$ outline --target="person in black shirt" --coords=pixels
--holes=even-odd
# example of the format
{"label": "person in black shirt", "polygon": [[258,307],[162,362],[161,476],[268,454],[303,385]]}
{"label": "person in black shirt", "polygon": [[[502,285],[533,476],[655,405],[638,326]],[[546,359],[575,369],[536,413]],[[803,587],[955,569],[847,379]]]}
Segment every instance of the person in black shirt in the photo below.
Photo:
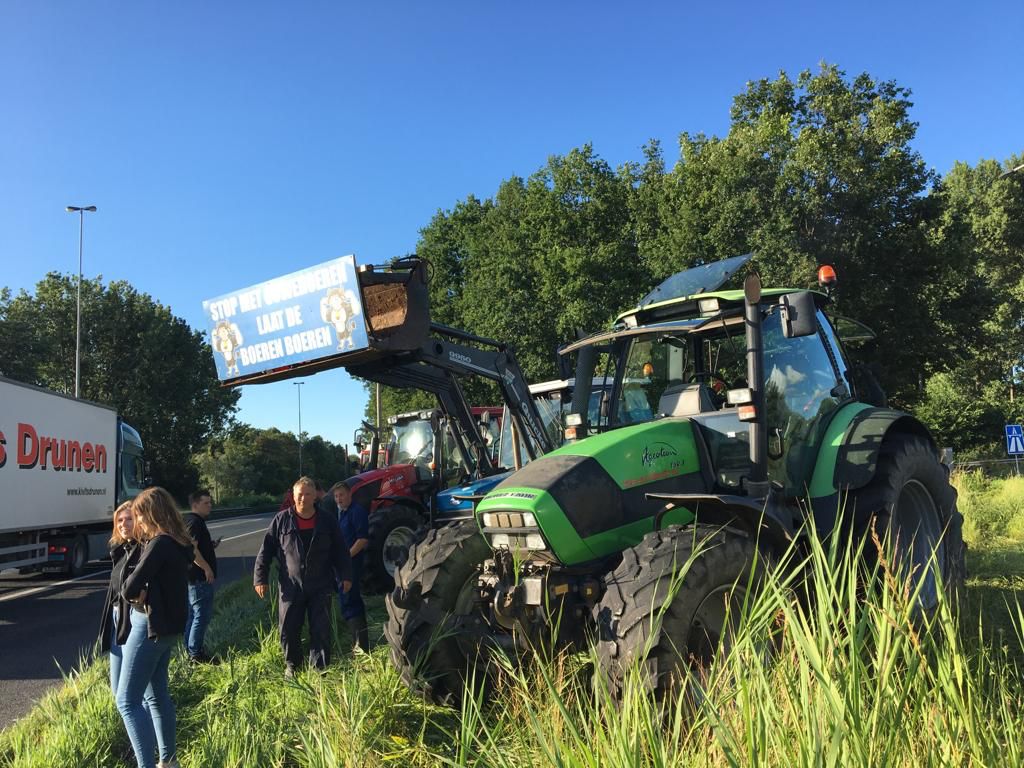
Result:
{"label": "person in black shirt", "polygon": [[292,486],[296,506],[278,513],[269,525],[255,562],[254,575],[254,589],[262,600],[268,590],[270,564],[276,559],[279,565],[279,630],[286,663],[285,674],[290,677],[302,662],[301,631],[308,615],[310,640],[309,660],[311,665],[323,671],[329,663],[330,643],[329,609],[331,600],[339,582],[346,593],[351,587],[352,578],[350,557],[340,527],[335,519],[317,510],[315,503],[315,481],[303,476]]}
{"label": "person in black shirt", "polygon": [[183,520],[197,553],[195,562],[189,570],[188,609],[184,638],[187,653],[191,662],[198,663],[216,661],[204,650],[204,637],[213,612],[214,588],[217,566],[215,550],[216,544],[212,539],[206,522],[212,507],[211,495],[207,490],[201,489],[190,494],[189,499],[191,511],[183,515]]}
{"label": "person in black shirt", "polygon": [[112,565],[111,576],[100,624],[99,643],[101,652],[109,652],[111,689],[116,695],[122,662],[122,647],[127,640],[130,630],[130,604],[120,595],[125,578],[132,573],[142,552],[134,533],[134,516],[130,500],[121,504],[115,512],[112,538],[108,541]]}
{"label": "person in black shirt", "polygon": [[158,748],[160,763],[174,765],[176,761],[176,710],[168,689],[168,667],[172,653],[184,631],[187,608],[188,571],[193,559],[193,547],[173,498],[165,489],[154,487],[143,491],[132,503],[135,520],[135,534],[145,546],[133,572],[125,578],[119,595],[131,605],[129,635],[122,648],[122,660],[115,700],[140,768],[150,768]]}

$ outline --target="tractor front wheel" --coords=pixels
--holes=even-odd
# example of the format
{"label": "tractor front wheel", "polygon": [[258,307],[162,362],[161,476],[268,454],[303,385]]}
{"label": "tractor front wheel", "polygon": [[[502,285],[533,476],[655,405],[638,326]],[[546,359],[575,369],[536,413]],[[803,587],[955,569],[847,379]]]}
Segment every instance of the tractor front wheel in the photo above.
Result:
{"label": "tractor front wheel", "polygon": [[411,549],[409,559],[397,574],[395,590],[386,599],[388,615],[385,633],[391,648],[391,657],[405,683],[435,704],[457,705],[468,682],[484,685],[489,680],[483,648],[477,653],[472,652],[468,624],[478,612],[477,587],[480,566],[491,551],[474,521],[465,521],[430,531],[425,538]]}
{"label": "tractor front wheel", "polygon": [[965,592],[965,549],[962,533],[963,518],[956,507],[957,491],[949,484],[948,475],[929,443],[921,437],[898,434],[888,438],[882,446],[874,479],[869,485],[854,494],[851,500],[860,523],[859,534],[871,537],[865,546],[869,567],[878,564],[879,544],[889,549],[884,564],[901,584],[908,584],[917,595],[917,610],[926,616],[933,614],[939,603],[940,582],[948,600],[955,606]]}
{"label": "tractor front wheel", "polygon": [[415,508],[402,504],[388,503],[372,511],[369,516],[368,525],[369,541],[365,560],[364,591],[377,594],[386,593],[393,589],[395,573],[407,559],[410,547],[421,538],[426,524],[425,518]]}
{"label": "tractor front wheel", "polygon": [[627,671],[633,666],[639,666],[644,680],[659,700],[685,690],[691,677],[705,670],[716,656],[727,651],[749,591],[755,589],[764,566],[753,538],[744,532],[728,528],[672,526],[646,535],[640,543],[624,552],[622,562],[606,580],[606,592],[594,611],[599,634],[597,649],[600,671],[614,699],[621,699]]}

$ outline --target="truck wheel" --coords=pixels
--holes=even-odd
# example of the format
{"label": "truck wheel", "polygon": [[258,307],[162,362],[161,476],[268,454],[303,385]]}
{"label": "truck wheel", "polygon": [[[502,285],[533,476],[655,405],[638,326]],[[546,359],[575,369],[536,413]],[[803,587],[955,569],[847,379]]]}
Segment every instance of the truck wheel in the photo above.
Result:
{"label": "truck wheel", "polygon": [[469,649],[473,644],[467,637],[465,622],[476,611],[477,585],[480,564],[489,557],[491,551],[474,521],[465,521],[428,532],[427,537],[412,548],[409,560],[399,571],[396,588],[386,599],[388,620],[384,631],[391,648],[391,658],[407,685],[433,703],[452,706],[459,704],[468,679],[485,686],[490,682],[482,648],[478,654]]}
{"label": "truck wheel", "polygon": [[370,593],[388,593],[394,586],[394,574],[408,557],[409,547],[419,539],[425,524],[424,518],[416,509],[400,504],[385,504],[370,513],[368,523],[369,542],[364,567],[364,590]]}
{"label": "truck wheel", "polygon": [[85,535],[78,535],[72,539],[67,552],[66,571],[70,576],[78,576],[83,574],[88,560],[88,541]]}
{"label": "truck wheel", "polygon": [[[890,565],[898,579],[914,578],[914,589],[919,585],[918,606],[924,616],[932,615],[939,604],[938,586],[933,562],[937,564],[947,598],[955,608],[964,593],[966,570],[962,528],[963,518],[956,506],[957,492],[949,483],[947,473],[927,441],[917,436],[896,434],[885,441],[881,449],[875,476],[869,485],[850,496],[861,525],[857,534],[871,536],[872,528],[881,542],[888,538],[894,548]],[[865,546],[867,564],[872,567],[878,562],[878,548],[870,539]]]}
{"label": "truck wheel", "polygon": [[[683,691],[692,675],[706,669],[720,651],[726,651],[748,591],[755,590],[763,569],[755,541],[747,533],[729,528],[672,526],[646,535],[640,543],[624,552],[622,562],[606,579],[606,592],[595,608],[599,670],[614,699],[621,700],[626,673],[632,665],[639,665],[647,685],[659,700]],[[672,584],[689,561],[689,567],[680,586]]]}

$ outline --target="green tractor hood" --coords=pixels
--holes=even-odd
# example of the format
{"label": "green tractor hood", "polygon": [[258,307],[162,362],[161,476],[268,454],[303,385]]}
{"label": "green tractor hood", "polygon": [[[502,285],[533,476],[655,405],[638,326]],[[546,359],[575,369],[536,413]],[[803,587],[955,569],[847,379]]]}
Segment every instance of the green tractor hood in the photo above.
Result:
{"label": "green tractor hood", "polygon": [[[646,498],[646,494],[660,492],[693,493],[710,492],[700,466],[691,420],[687,418],[667,418],[596,435],[563,447],[528,464],[493,489],[476,508],[485,536],[496,529],[512,534],[517,525],[540,530],[549,552],[564,565],[574,565],[609,556],[636,542],[653,529],[653,519],[666,503]],[[689,522],[693,517],[682,507],[667,515],[664,524]],[[534,526],[525,514],[532,515]]]}

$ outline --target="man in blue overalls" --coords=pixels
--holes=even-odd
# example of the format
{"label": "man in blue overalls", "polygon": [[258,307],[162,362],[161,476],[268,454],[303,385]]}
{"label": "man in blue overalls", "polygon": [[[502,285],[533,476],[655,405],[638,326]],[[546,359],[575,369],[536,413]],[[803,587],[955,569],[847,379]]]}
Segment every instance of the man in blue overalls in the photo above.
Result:
{"label": "man in blue overalls", "polygon": [[341,530],[348,545],[352,566],[352,587],[347,591],[338,591],[342,615],[348,624],[353,638],[354,650],[358,648],[365,652],[369,650],[367,618],[361,592],[361,574],[363,569],[364,551],[369,543],[368,520],[368,511],[361,505],[354,502],[350,488],[346,483],[342,482],[335,485],[332,490],[338,509]]}
{"label": "man in blue overalls", "polygon": [[301,477],[293,486],[294,506],[278,513],[268,527],[254,566],[254,588],[260,599],[264,598],[268,591],[270,564],[277,558],[279,566],[279,630],[286,663],[285,674],[291,678],[302,661],[301,632],[308,615],[310,644],[309,657],[311,666],[324,671],[329,664],[330,642],[329,599],[340,583],[343,592],[350,589],[352,576],[348,547],[334,518],[318,511],[315,505],[315,481],[308,477]]}

